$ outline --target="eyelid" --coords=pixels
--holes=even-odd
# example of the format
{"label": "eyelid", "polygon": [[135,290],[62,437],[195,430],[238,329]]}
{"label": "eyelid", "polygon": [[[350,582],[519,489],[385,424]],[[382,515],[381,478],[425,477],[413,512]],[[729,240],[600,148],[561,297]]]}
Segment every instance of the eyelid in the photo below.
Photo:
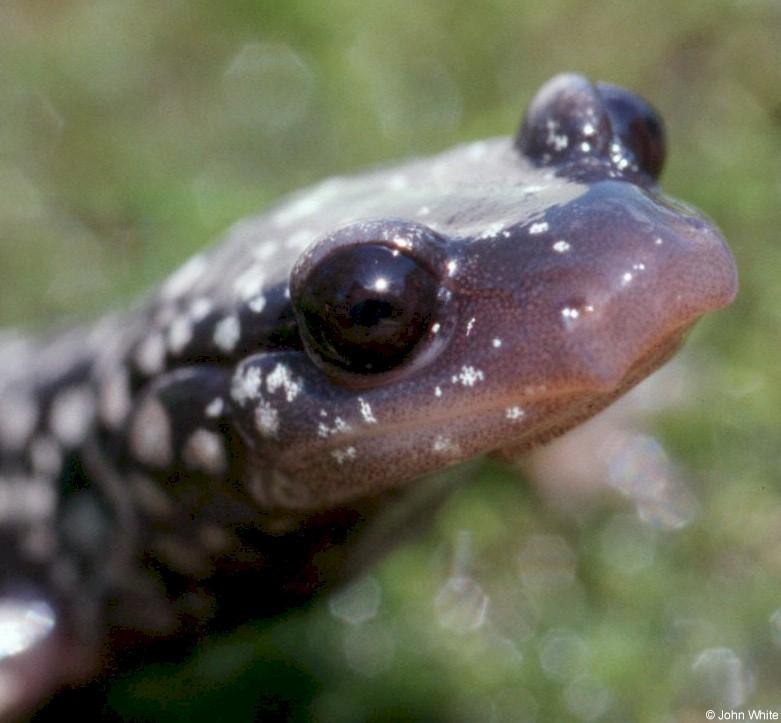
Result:
{"label": "eyelid", "polygon": [[340,248],[365,243],[373,243],[383,245],[396,249],[412,258],[434,276],[440,279],[445,278],[448,259],[448,241],[425,225],[404,220],[392,219],[370,219],[349,224],[315,240],[301,255],[293,267],[290,277],[290,286],[291,296],[298,295],[301,284],[312,268],[318,264],[326,257]]}

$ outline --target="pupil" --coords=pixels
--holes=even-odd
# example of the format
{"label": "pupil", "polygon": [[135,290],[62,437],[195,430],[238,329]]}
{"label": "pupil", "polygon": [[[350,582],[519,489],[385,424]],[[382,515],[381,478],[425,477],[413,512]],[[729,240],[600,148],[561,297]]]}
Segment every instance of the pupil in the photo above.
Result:
{"label": "pupil", "polygon": [[393,306],[386,301],[378,299],[371,299],[359,302],[353,306],[350,315],[353,322],[357,325],[364,327],[372,327],[377,325],[393,315]]}

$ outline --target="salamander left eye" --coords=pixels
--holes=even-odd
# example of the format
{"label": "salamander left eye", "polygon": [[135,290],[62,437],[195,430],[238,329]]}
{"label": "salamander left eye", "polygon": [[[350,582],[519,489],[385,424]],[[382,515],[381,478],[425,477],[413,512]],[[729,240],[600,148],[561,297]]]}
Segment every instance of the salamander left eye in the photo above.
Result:
{"label": "salamander left eye", "polygon": [[438,284],[434,276],[417,261],[400,251],[378,243],[364,243],[336,249],[322,258],[292,288],[292,300],[307,347],[324,361],[355,373],[387,371],[403,363],[427,334],[437,302]]}
{"label": "salamander left eye", "polygon": [[647,173],[654,179],[658,178],[665,160],[665,134],[663,121],[653,107],[638,95],[622,88],[608,83],[598,82],[596,87],[605,105],[614,135],[633,156],[638,168]]}

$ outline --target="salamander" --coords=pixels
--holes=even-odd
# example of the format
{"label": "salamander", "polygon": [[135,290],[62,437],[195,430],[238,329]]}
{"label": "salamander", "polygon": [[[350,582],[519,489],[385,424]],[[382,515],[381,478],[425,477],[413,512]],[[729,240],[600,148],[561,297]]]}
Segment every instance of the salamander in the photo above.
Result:
{"label": "salamander", "polygon": [[[205,631],[289,610],[351,574],[351,561],[375,518],[448,465],[494,450],[514,455],[555,437],[599,411],[670,358],[697,318],[732,301],[738,287],[734,261],[718,229],[698,211],[662,194],[657,182],[665,157],[665,131],[659,114],[638,95],[610,84],[567,73],[549,80],[531,101],[517,135],[468,143],[437,155],[349,177],[333,177],[287,198],[262,215],[238,222],[220,243],[193,257],[132,309],[80,327],[37,336],[11,331],[0,335],[0,718],[9,720],[37,707],[57,690],[106,673],[163,641],[192,640]],[[371,543],[381,552],[392,545],[387,536]]]}

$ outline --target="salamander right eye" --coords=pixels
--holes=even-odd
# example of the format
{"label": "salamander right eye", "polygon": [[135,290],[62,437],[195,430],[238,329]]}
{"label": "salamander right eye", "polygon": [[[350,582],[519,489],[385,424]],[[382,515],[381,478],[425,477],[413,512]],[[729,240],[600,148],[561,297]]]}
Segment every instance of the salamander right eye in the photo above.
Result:
{"label": "salamander right eye", "polygon": [[640,96],[616,85],[600,82],[595,85],[605,105],[614,136],[622,145],[639,170],[643,171],[655,179],[659,177],[664,163],[666,150],[664,125],[660,116],[654,108]]}
{"label": "salamander right eye", "polygon": [[292,301],[306,348],[323,361],[354,373],[371,373],[387,371],[404,363],[429,332],[437,305],[439,286],[435,276],[419,262],[399,249],[379,243],[363,243],[339,247],[326,254],[292,286]]}
{"label": "salamander right eye", "polygon": [[517,149],[535,165],[557,167],[562,174],[573,176],[607,172],[612,179],[631,175],[634,182],[656,181],[661,171],[665,156],[665,136],[663,123],[658,113],[640,96],[615,85],[601,82],[593,83],[582,75],[564,74],[554,78],[543,86],[531,102],[515,142]]}

